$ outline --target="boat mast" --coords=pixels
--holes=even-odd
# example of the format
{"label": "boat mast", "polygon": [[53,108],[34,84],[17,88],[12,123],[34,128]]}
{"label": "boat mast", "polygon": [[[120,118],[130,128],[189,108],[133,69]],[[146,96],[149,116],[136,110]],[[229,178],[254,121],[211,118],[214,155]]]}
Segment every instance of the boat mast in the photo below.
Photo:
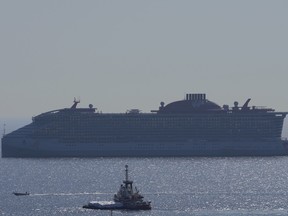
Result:
{"label": "boat mast", "polygon": [[125,165],[125,169],[126,177],[126,183],[128,180],[128,165]]}
{"label": "boat mast", "polygon": [[125,165],[125,178],[126,176],[125,181],[122,182],[125,184],[125,188],[131,190],[133,193],[133,186],[132,188],[133,181],[130,181],[128,177],[128,165]]}

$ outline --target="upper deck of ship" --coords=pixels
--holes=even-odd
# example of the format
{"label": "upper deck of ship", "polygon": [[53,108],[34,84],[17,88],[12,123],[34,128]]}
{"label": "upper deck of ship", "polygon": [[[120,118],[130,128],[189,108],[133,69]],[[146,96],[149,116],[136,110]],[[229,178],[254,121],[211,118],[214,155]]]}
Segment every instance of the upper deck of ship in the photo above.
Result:
{"label": "upper deck of ship", "polygon": [[74,100],[74,104],[69,108],[54,110],[47,112],[41,114],[33,117],[33,121],[44,118],[46,119],[55,114],[76,115],[82,114],[117,115],[143,115],[141,116],[150,115],[177,115],[198,114],[202,113],[209,114],[223,113],[254,114],[258,113],[263,114],[268,113],[272,114],[277,114],[285,116],[288,112],[277,112],[273,109],[264,107],[257,107],[255,106],[249,107],[250,98],[245,102],[243,106],[239,106],[238,102],[234,102],[234,106],[230,107],[227,105],[220,106],[214,102],[207,99],[205,94],[186,94],[186,98],[183,100],[175,101],[166,105],[162,101],[158,110],[151,110],[151,113],[143,113],[138,109],[131,109],[124,113],[108,113],[102,114],[102,112],[96,112],[96,107],[95,109],[91,103],[88,108],[77,108],[77,104],[81,101]]}

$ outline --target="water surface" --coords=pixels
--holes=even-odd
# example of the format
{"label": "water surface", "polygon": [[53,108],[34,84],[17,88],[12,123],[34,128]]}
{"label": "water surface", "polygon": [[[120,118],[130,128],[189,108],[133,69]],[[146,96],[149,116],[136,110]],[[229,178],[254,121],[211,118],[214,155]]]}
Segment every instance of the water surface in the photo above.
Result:
{"label": "water surface", "polygon": [[[112,200],[113,195],[118,189],[124,178],[125,164],[129,165],[130,175],[135,185],[145,197],[145,199],[152,201],[152,211],[114,211],[112,215],[151,215],[155,216],[190,215],[204,216],[225,215],[288,215],[288,157],[239,157],[237,158],[106,158],[84,159],[78,158],[22,159],[0,158],[0,215],[13,215],[17,216],[38,215],[75,215],[110,215],[110,211],[82,209],[82,206],[92,200]],[[12,194],[13,191],[30,192],[31,196],[16,196]]]}

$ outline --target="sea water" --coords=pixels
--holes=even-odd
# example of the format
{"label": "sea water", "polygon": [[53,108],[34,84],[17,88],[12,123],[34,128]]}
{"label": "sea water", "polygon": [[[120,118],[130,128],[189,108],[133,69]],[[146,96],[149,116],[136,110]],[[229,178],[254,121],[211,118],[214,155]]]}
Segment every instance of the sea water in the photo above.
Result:
{"label": "sea water", "polygon": [[[76,216],[81,215],[111,215],[110,211],[85,209],[81,207],[91,201],[112,200],[114,194],[119,188],[125,177],[125,164],[129,165],[129,177],[137,188],[144,196],[146,200],[150,200],[152,204],[152,211],[113,211],[112,215],[142,216],[146,215],[169,216],[175,215],[182,216],[189,215],[202,216],[233,215],[237,216],[244,215],[288,215],[288,157],[255,157],[215,158],[196,157],[186,158],[65,158],[31,159],[0,158],[0,215],[18,216],[37,215],[41,216],[62,215]],[[14,196],[12,192],[29,192],[30,196]]]}

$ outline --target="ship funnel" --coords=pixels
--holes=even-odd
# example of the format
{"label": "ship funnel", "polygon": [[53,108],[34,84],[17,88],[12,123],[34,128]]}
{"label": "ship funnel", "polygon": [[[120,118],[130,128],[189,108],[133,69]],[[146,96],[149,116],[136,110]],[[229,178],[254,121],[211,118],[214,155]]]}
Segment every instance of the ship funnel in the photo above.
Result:
{"label": "ship funnel", "polygon": [[75,97],[74,96],[74,101],[73,101],[74,103],[71,107],[71,109],[76,109],[78,103],[80,103],[80,102],[79,98],[77,101]]}
{"label": "ship funnel", "polygon": [[206,100],[206,94],[186,94],[186,100],[201,101]]}
{"label": "ship funnel", "polygon": [[251,99],[250,97],[248,100],[247,98],[247,100],[242,107],[241,111],[242,109],[244,111],[245,110],[249,110],[249,109],[248,105]]}

